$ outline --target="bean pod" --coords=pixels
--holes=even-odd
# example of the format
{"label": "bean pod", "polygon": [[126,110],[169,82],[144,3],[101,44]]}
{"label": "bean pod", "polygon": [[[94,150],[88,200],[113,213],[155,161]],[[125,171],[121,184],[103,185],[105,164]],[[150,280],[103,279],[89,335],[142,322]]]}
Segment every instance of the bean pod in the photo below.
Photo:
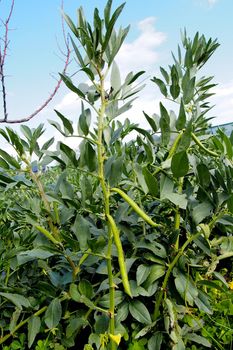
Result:
{"label": "bean pod", "polygon": [[55,239],[51,233],[44,228],[38,225],[35,225],[35,228],[39,231],[51,241],[55,244],[60,244],[60,242]]}
{"label": "bean pod", "polygon": [[107,214],[107,218],[110,225],[112,231],[115,244],[117,249],[118,255],[118,259],[120,270],[123,286],[126,293],[131,297],[132,297],[132,295],[129,283],[127,271],[125,261],[124,254],[120,237],[119,231],[114,220],[111,215]]}
{"label": "bean pod", "polygon": [[118,193],[132,208],[142,219],[150,225],[154,227],[161,227],[161,225],[156,223],[140,208],[126,193],[121,190],[117,188],[112,188],[111,190],[114,192]]}

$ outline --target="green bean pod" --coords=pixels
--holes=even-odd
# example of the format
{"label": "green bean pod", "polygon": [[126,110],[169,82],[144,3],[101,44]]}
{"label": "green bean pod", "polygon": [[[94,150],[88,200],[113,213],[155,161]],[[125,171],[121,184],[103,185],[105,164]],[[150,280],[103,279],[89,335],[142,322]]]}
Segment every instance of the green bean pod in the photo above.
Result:
{"label": "green bean pod", "polygon": [[125,292],[126,293],[131,297],[132,297],[132,295],[129,283],[127,271],[125,261],[124,254],[120,237],[119,231],[114,220],[110,214],[107,214],[107,217],[112,231],[115,244],[117,249],[118,255],[118,259],[120,270],[122,281]]}
{"label": "green bean pod", "polygon": [[55,239],[51,233],[44,228],[38,225],[35,225],[35,228],[39,231],[51,241],[55,244],[60,244],[60,242]]}
{"label": "green bean pod", "polygon": [[197,145],[208,154],[212,155],[212,156],[216,157],[220,156],[217,153],[206,148],[194,133],[191,133],[192,138]]}
{"label": "green bean pod", "polygon": [[111,190],[114,192],[118,193],[132,208],[145,222],[154,227],[161,227],[161,225],[156,223],[140,208],[126,193],[121,190],[117,188],[112,188]]}

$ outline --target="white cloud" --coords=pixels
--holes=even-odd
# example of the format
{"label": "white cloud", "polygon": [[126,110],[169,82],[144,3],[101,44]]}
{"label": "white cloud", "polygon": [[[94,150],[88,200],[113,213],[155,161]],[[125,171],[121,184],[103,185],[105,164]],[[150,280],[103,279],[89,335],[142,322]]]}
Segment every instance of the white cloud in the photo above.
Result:
{"label": "white cloud", "polygon": [[70,92],[66,94],[62,99],[55,107],[56,110],[61,111],[65,109],[70,109],[71,105],[73,107],[71,108],[78,106],[78,103],[80,106],[80,101],[77,95],[73,92]]}
{"label": "white cloud", "polygon": [[121,48],[118,55],[116,60],[118,64],[123,76],[130,71],[135,71],[144,69],[147,71],[158,61],[160,57],[160,53],[157,49],[166,39],[165,33],[157,31],[155,27],[155,23],[156,19],[153,17],[148,17],[138,23],[138,28],[140,32],[139,36],[133,41],[129,43],[124,43]]}
{"label": "white cloud", "polygon": [[214,90],[215,95],[212,99],[213,104],[215,104],[215,106],[212,112],[216,117],[213,121],[214,126],[215,125],[222,124],[226,123],[233,122],[233,81],[228,82],[230,83],[219,84]]}

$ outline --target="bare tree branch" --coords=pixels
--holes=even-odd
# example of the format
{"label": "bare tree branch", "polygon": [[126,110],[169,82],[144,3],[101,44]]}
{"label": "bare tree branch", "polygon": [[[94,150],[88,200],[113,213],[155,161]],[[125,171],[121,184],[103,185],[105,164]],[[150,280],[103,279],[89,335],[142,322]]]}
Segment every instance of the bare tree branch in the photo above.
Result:
{"label": "bare tree branch", "polygon": [[[17,119],[8,119],[7,104],[7,94],[6,89],[4,69],[7,53],[9,42],[8,36],[9,34],[9,23],[11,19],[14,7],[14,0],[12,0],[11,5],[8,16],[5,22],[3,22],[4,28],[4,38],[2,39],[3,43],[3,49],[0,48],[0,82],[2,89],[2,94],[3,108],[4,118],[0,119],[0,123],[16,124],[26,122],[30,120],[40,113],[51,101],[53,99],[61,85],[62,79],[58,80],[56,85],[52,92],[46,100],[33,112],[28,116]],[[69,64],[71,51],[70,49],[68,40],[65,33],[64,23],[64,19],[62,16],[62,29],[66,51],[65,53],[60,50],[65,57],[65,61],[63,69],[63,74],[65,73]],[[61,0],[61,7],[63,11],[63,0]]]}

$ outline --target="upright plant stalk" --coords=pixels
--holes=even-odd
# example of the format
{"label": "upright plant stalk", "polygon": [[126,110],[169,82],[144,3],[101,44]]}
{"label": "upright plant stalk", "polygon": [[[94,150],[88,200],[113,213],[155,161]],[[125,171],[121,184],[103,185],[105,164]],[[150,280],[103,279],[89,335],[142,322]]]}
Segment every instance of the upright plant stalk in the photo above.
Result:
{"label": "upright plant stalk", "polygon": [[[104,212],[106,218],[110,215],[110,211],[109,200],[110,193],[108,185],[105,180],[104,173],[104,169],[105,149],[103,143],[103,139],[104,119],[106,107],[107,102],[105,97],[104,80],[104,76],[100,70],[97,70],[99,77],[100,81],[99,90],[101,100],[101,104],[98,115],[98,142],[97,146],[98,158],[98,173],[99,179],[103,194],[104,202]],[[107,264],[109,287],[109,293],[110,297],[109,301],[110,307],[109,306],[110,322],[110,332],[113,336],[115,333],[115,319],[114,315],[115,303],[115,289],[113,280],[112,265],[111,256],[113,237],[112,230],[108,221],[108,237]],[[117,347],[113,340],[110,340],[111,344],[111,349],[113,350]]]}

